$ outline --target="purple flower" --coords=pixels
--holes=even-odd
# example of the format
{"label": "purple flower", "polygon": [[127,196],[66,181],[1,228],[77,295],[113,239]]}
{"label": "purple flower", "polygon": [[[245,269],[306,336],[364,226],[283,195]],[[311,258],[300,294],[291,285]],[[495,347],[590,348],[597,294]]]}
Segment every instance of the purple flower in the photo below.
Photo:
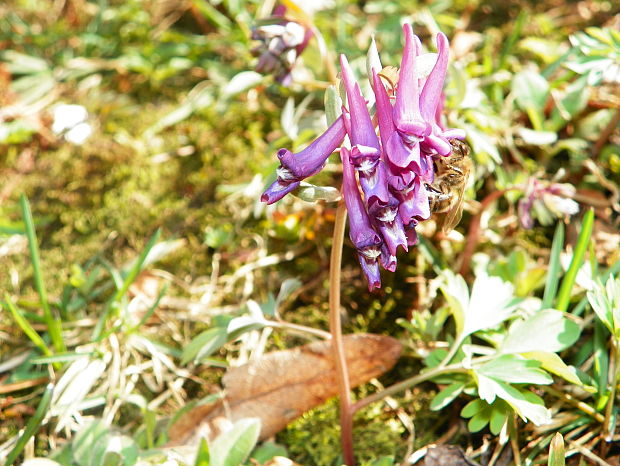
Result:
{"label": "purple flower", "polygon": [[255,70],[262,73],[269,73],[274,75],[277,81],[286,86],[290,85],[292,81],[291,71],[297,59],[306,47],[313,34],[311,30],[294,21],[287,20],[284,16],[286,8],[278,7],[274,12],[274,16],[262,21],[262,24],[252,29],[251,39],[260,41],[259,45],[252,50],[252,54],[259,57]]}
{"label": "purple flower", "polygon": [[364,204],[360,196],[353,166],[351,162],[349,150],[343,147],[340,152],[343,168],[343,194],[349,217],[349,236],[357,250],[360,264],[368,282],[369,292],[381,286],[379,267],[379,257],[381,253],[382,240],[372,226]]}
{"label": "purple flower", "polygon": [[409,225],[413,222],[418,223],[418,221],[425,220],[430,217],[430,211],[428,195],[426,188],[419,176],[415,176],[408,185],[405,186],[395,194],[400,202],[399,207],[399,214],[404,225]]}
{"label": "purple flower", "polygon": [[407,251],[407,240],[401,216],[399,214],[399,202],[394,196],[390,196],[390,201],[388,205],[384,206],[375,206],[370,213],[374,224],[381,235],[388,250],[391,255],[396,255],[398,246],[402,246],[405,251]]}
{"label": "purple flower", "polygon": [[418,38],[413,35],[411,24],[404,24],[403,29],[405,36],[405,45],[399,75],[399,80],[393,112],[393,123],[396,130],[390,135],[385,149],[389,162],[397,167],[406,168],[410,166],[418,174],[422,174],[425,168],[420,160],[420,142],[431,132],[431,125],[423,119],[420,107],[418,80],[415,69],[415,60],[421,47]]}
{"label": "purple flower", "polygon": [[416,74],[416,61],[421,51],[420,41],[413,33],[411,25],[407,24],[402,27],[406,41],[393,103],[379,75],[380,70],[372,67],[372,85],[375,96],[378,136],[363,95],[345,56],[340,57],[341,73],[346,93],[347,107],[330,128],[307,148],[296,155],[285,149],[277,151],[281,164],[277,172],[278,178],[262,196],[263,202],[275,202],[297,187],[301,180],[319,171],[329,156],[342,142],[347,134],[352,148],[341,147],[340,154],[343,166],[343,196],[349,216],[349,236],[357,251],[359,261],[371,291],[381,286],[379,267],[394,272],[397,265],[397,253],[400,245],[405,250],[418,242],[416,225],[430,217],[429,199],[426,184],[434,181],[434,159],[452,153],[451,138],[464,138],[464,132],[457,129],[446,129],[441,119],[445,97],[442,91],[448,66],[448,43],[444,34],[437,35],[438,59],[428,76],[425,80]]}
{"label": "purple flower", "polygon": [[341,144],[345,135],[344,117],[341,116],[320,136],[306,148],[295,155],[287,149],[278,150],[277,155],[280,161],[280,166],[277,170],[277,180],[261,195],[261,201],[271,204],[279,200],[299,186],[300,181],[320,171],[328,158]]}
{"label": "purple flower", "polygon": [[[390,189],[399,202],[399,216],[403,225],[408,225],[414,220],[428,219],[430,215],[427,192],[418,175],[410,170],[392,165],[388,169],[388,182]],[[392,136],[397,133],[393,123],[391,103],[386,90],[375,70],[373,70],[373,87],[376,99],[377,118],[382,142],[385,148]],[[419,160],[424,172],[432,174],[432,163],[424,156]]]}
{"label": "purple flower", "polygon": [[454,138],[463,140],[465,137],[465,131],[458,129],[445,129],[441,123],[441,115],[445,98],[442,91],[447,71],[449,50],[447,37],[441,31],[437,36],[437,41],[438,57],[436,62],[423,87],[420,97],[420,104],[422,117],[431,124],[431,132],[422,143],[422,149],[429,153],[436,153],[443,156],[448,156],[451,152],[452,148],[449,140]]}
{"label": "purple flower", "polygon": [[569,184],[543,182],[531,177],[528,182],[524,197],[518,202],[518,212],[520,222],[523,228],[530,229],[534,226],[534,215],[542,225],[549,225],[553,223],[554,219],[568,216],[576,214],[579,210],[579,204],[570,198],[575,194],[575,187]]}
{"label": "purple flower", "polygon": [[359,85],[355,80],[351,69],[345,56],[341,54],[340,61],[343,81],[344,81],[349,108],[350,122],[348,132],[352,146],[351,153],[351,160],[360,176],[360,184],[365,196],[366,204],[369,208],[377,203],[383,206],[387,205],[389,198],[385,166],[380,161],[381,153],[380,144],[367,107],[366,102],[361,93]]}

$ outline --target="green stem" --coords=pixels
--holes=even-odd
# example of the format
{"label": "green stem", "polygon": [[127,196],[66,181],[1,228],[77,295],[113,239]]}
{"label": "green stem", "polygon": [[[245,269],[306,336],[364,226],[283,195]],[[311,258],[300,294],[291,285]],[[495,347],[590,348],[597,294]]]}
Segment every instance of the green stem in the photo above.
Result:
{"label": "green stem", "polygon": [[469,369],[465,369],[461,363],[443,367],[436,367],[418,375],[395,384],[374,394],[360,400],[353,404],[352,407],[353,413],[373,403],[381,400],[386,397],[391,396],[404,390],[443,374],[454,372],[467,373]]}
{"label": "green stem", "polygon": [[355,466],[353,443],[353,435],[352,420],[354,411],[351,404],[350,384],[346,359],[342,336],[340,312],[340,298],[341,264],[345,225],[347,214],[345,203],[342,199],[337,206],[330,260],[329,283],[329,325],[336,370],[340,400],[341,443],[345,464],[349,466]]}
{"label": "green stem", "polygon": [[441,362],[438,367],[440,368],[444,367],[449,364],[452,359],[455,355],[465,340],[468,335],[460,335],[451,347],[449,352],[446,356]]}

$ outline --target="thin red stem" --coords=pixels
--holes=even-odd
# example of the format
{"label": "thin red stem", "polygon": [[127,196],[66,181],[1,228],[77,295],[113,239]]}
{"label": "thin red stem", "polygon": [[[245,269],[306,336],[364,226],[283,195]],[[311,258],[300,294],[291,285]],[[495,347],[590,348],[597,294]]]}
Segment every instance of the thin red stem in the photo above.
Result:
{"label": "thin red stem", "polygon": [[346,359],[342,337],[340,309],[341,260],[347,211],[343,200],[341,200],[337,207],[330,260],[329,285],[329,324],[337,377],[340,400],[341,443],[345,464],[349,466],[354,466],[355,462],[353,446],[353,435],[352,422],[353,414],[350,390],[350,384]]}

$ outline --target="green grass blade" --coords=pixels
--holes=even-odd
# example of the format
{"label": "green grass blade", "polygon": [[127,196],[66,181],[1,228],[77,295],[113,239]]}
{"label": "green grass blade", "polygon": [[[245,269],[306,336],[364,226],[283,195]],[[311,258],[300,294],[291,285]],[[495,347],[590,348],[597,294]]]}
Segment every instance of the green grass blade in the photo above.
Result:
{"label": "green grass blade", "polygon": [[556,228],[554,235],[550,256],[549,268],[548,268],[546,281],[542,305],[542,309],[551,308],[556,295],[561,274],[560,256],[564,245],[564,224],[560,221]]}
{"label": "green grass blade", "polygon": [[92,352],[76,353],[72,352],[70,353],[65,353],[55,354],[51,356],[40,357],[31,359],[30,362],[32,364],[45,364],[62,362],[63,363],[73,361],[85,357],[96,357],[96,353]]}
{"label": "green grass blade", "polygon": [[114,299],[118,301],[126,294],[129,288],[142,270],[143,265],[149,253],[157,243],[161,235],[161,231],[159,228],[152,237],[151,237],[138,258],[132,266],[125,277],[122,287],[117,292]]}
{"label": "green grass blade", "polygon": [[5,304],[17,324],[32,342],[42,351],[45,356],[51,356],[53,353],[47,346],[41,337],[31,325],[18,308],[14,306],[7,292],[4,296],[5,300]]}
{"label": "green grass blade", "polygon": [[593,209],[589,209],[586,213],[583,220],[581,229],[569,268],[562,282],[555,308],[561,311],[566,311],[570,300],[571,292],[575,283],[576,277],[579,269],[583,263],[586,250],[587,250],[592,231],[594,218],[594,213]]}
{"label": "green grass blade", "polygon": [[144,325],[154,312],[158,306],[161,300],[165,295],[169,287],[167,283],[162,289],[158,295],[156,299],[138,323],[126,333],[132,333],[137,330]]}
{"label": "green grass blade", "polygon": [[210,466],[210,454],[208,445],[207,441],[203,438],[201,438],[195,462],[195,466]]}
{"label": "green grass blade", "polygon": [[21,453],[32,436],[36,433],[48,410],[52,396],[54,386],[52,384],[48,384],[45,390],[33,417],[28,422],[22,434],[18,440],[15,446],[8,455],[6,459],[5,466],[9,466],[15,464],[18,457]]}
{"label": "green grass blade", "polygon": [[34,276],[35,286],[40,299],[49,333],[52,341],[53,346],[58,353],[66,350],[62,336],[60,321],[56,320],[52,314],[44,284],[43,276],[41,268],[39,252],[34,223],[29,203],[25,195],[23,193],[20,197],[20,205],[26,233]]}
{"label": "green grass blade", "polygon": [[564,441],[562,435],[558,432],[554,436],[550,446],[550,449],[548,462],[548,466],[565,466],[565,452]]}
{"label": "green grass blade", "polygon": [[120,303],[126,294],[129,288],[142,270],[144,264],[150,252],[157,243],[161,235],[161,230],[158,229],[148,242],[137,259],[133,264],[125,276],[122,284],[108,303],[94,330],[92,339],[95,341],[99,341],[107,335],[104,332],[105,324],[113,310],[117,310]]}

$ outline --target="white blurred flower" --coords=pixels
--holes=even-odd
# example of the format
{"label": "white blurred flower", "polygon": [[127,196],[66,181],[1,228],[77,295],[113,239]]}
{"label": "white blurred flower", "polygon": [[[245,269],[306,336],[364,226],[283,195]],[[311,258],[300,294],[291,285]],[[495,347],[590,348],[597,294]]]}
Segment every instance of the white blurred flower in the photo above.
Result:
{"label": "white blurred flower", "polygon": [[53,118],[52,131],[57,134],[70,129],[83,122],[88,118],[88,113],[84,106],[78,105],[74,105],[60,104],[53,108]]}
{"label": "white blurred flower", "polygon": [[88,122],[83,122],[78,124],[65,133],[65,139],[70,142],[77,145],[81,145],[91,136],[93,131],[91,126]]}
{"label": "white blurred flower", "polygon": [[72,104],[59,104],[52,109],[53,117],[52,130],[55,134],[59,135],[64,133],[64,137],[67,141],[77,145],[81,145],[91,136],[93,131],[91,126],[87,121],[89,114],[84,106]]}

